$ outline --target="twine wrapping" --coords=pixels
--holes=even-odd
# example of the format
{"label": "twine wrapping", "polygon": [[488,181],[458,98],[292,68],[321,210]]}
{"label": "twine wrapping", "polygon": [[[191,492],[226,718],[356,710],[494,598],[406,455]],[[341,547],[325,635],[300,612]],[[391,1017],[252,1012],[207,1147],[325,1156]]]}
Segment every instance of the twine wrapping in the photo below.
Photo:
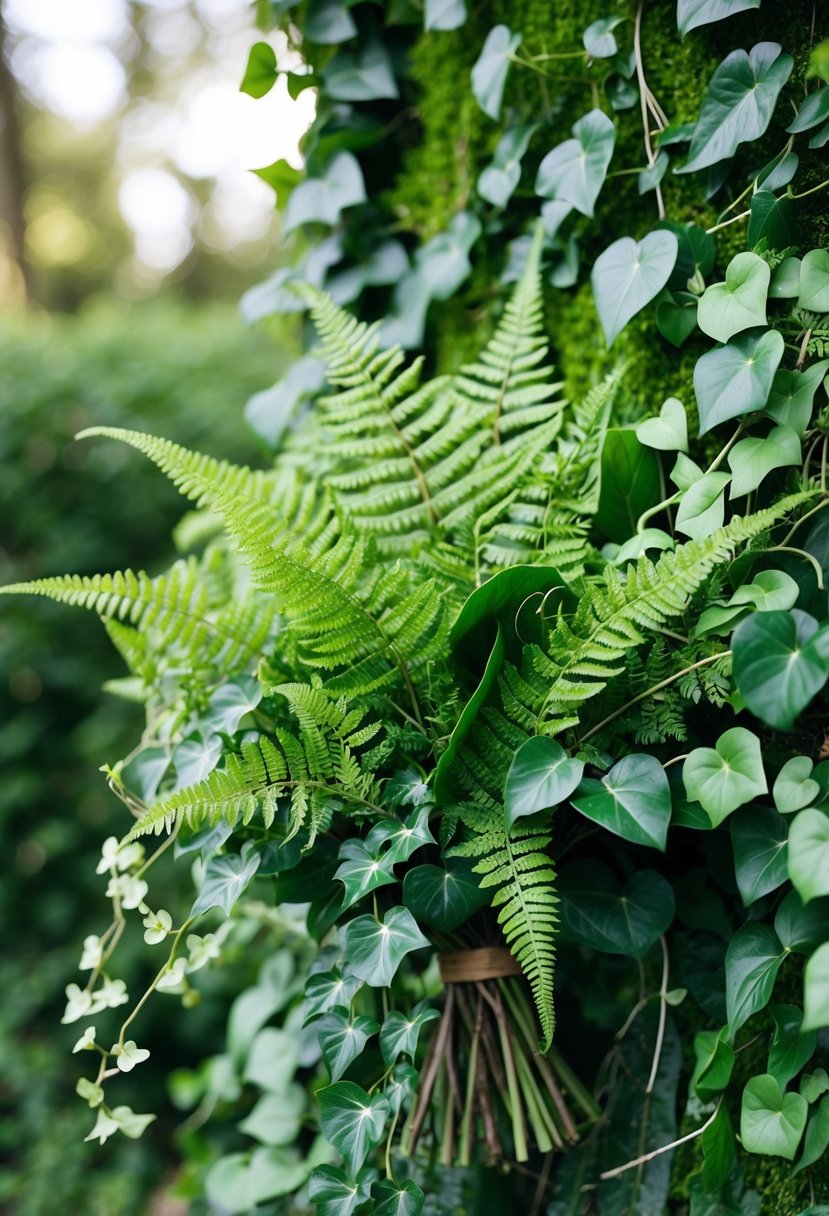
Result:
{"label": "twine wrapping", "polygon": [[507,949],[502,947],[486,947],[438,954],[439,971],[443,984],[481,981],[522,974],[520,966]]}

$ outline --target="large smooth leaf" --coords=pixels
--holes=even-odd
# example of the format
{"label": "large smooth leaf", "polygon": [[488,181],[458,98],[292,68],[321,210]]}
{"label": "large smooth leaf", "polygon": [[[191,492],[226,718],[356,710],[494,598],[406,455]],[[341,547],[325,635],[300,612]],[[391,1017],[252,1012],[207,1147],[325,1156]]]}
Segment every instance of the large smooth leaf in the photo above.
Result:
{"label": "large smooth leaf", "polygon": [[792,428],[802,437],[810,423],[815,393],[821,384],[829,367],[829,360],[824,359],[812,364],[801,372],[785,370],[778,370],[775,375],[765,412],[777,422]]}
{"label": "large smooth leaf", "polygon": [[340,49],[323,71],[323,79],[327,96],[334,101],[360,102],[385,99],[396,99],[399,94],[389,54],[382,42],[361,40],[354,49]]}
{"label": "large smooth leaf", "polygon": [[489,32],[480,55],[472,70],[472,89],[474,96],[485,113],[496,121],[500,116],[503,94],[510,65],[510,59],[521,43],[521,34],[512,34],[506,25],[497,25]]}
{"label": "large smooth leaf", "polygon": [[803,258],[801,264],[799,306],[810,311],[822,313],[829,312],[829,249],[816,249],[808,252]]}
{"label": "large smooth leaf", "polygon": [[624,542],[635,533],[640,515],[663,498],[659,458],[640,440],[636,431],[626,428],[610,428],[606,433],[600,460],[600,492],[595,524],[602,534],[615,543]]}
{"label": "large smooth leaf", "polygon": [[790,950],[808,955],[819,946],[829,939],[829,898],[815,899],[805,905],[797,890],[791,890],[779,906],[774,919],[774,928],[784,947]]}
{"label": "large smooth leaf", "polygon": [[829,1026],[829,943],[823,943],[807,962],[804,975],[804,1009],[803,1030],[814,1030]]}
{"label": "large smooth leaf", "polygon": [[715,827],[736,809],[768,790],[763,767],[760,742],[756,735],[742,727],[735,727],[725,732],[718,740],[715,748],[697,748],[690,753],[683,766],[683,780],[688,800],[700,802]]}
{"label": "large smooth leaf", "polygon": [[251,1154],[235,1153],[220,1158],[210,1169],[205,1180],[206,1194],[212,1204],[222,1211],[241,1215],[249,1212],[259,1204],[271,1199],[294,1192],[306,1181],[308,1168],[296,1152],[284,1148],[260,1147]]}
{"label": "large smooth leaf", "polygon": [[783,251],[798,243],[798,226],[796,220],[796,203],[786,195],[778,197],[768,188],[756,191],[751,200],[747,239],[748,244],[754,249],[763,241],[768,249]]}
{"label": "large smooth leaf", "polygon": [[342,908],[347,908],[365,895],[382,886],[396,881],[392,867],[393,863],[388,855],[368,848],[365,842],[351,839],[347,842],[349,846],[348,856],[338,868],[334,876],[344,884],[345,892]]}
{"label": "large smooth leaf", "polygon": [[724,521],[724,491],[731,479],[730,474],[715,471],[706,473],[691,484],[681,497],[675,518],[675,528],[693,539],[700,540],[710,536],[722,526]]}
{"label": "large smooth leaf", "polygon": [[733,670],[735,682],[747,706],[760,720],[777,729],[790,729],[796,719],[825,684],[829,674],[829,627],[819,627],[815,619],[797,609],[786,612],[768,612],[753,614],[738,625],[732,638]]}
{"label": "large smooth leaf", "polygon": [[697,320],[699,328],[707,335],[722,343],[727,343],[735,334],[752,327],[766,325],[766,303],[771,274],[768,263],[754,253],[747,252],[736,255],[729,263],[726,269],[725,281],[713,284],[706,289],[699,302]]}
{"label": "large smooth leaf", "polygon": [[804,903],[825,895],[829,895],[829,817],[823,810],[808,808],[799,812],[792,821],[789,831],[788,871],[793,884]]}
{"label": "large smooth leaf", "polygon": [[799,133],[810,129],[825,121],[829,116],[829,87],[824,87],[806,96],[801,105],[794,120],[787,127],[788,133]]}
{"label": "large smooth leaf", "polygon": [[443,866],[427,865],[415,867],[406,873],[403,886],[403,896],[405,903],[416,919],[442,932],[451,932],[463,924],[477,911],[491,902],[489,893],[481,889],[472,871],[472,866],[461,859],[446,860]]}
{"label": "large smooth leaf", "polygon": [[769,398],[774,378],[784,353],[784,338],[776,330],[751,331],[734,338],[727,344],[700,357],[694,368],[694,388],[700,416],[700,436],[722,422],[765,407]]}
{"label": "large smooth leaf", "polygon": [[627,236],[613,243],[597,259],[591,273],[591,282],[596,305],[609,348],[633,316],[654,299],[665,286],[676,261],[678,246],[676,234],[665,230],[657,230],[646,235],[640,243]]}
{"label": "large smooth leaf", "polygon": [[362,986],[362,981],[357,977],[350,975],[343,976],[337,968],[328,971],[315,973],[310,976],[305,987],[304,1000],[305,1018],[306,1022],[335,1007],[349,1007],[353,997]]}
{"label": "large smooth leaf", "polygon": [[610,871],[599,862],[586,861],[573,863],[560,874],[559,889],[561,900],[561,930],[566,937],[600,951],[642,959],[672,922],[675,908],[673,890],[669,883],[655,871],[644,870],[633,873],[621,890]]}
{"label": "large smooth leaf", "polygon": [[525,741],[516,751],[506,778],[504,797],[505,818],[508,826],[512,826],[518,818],[535,814],[540,811],[555,807],[570,797],[582,780],[584,762],[567,755],[560,743],[548,737],[536,736]]}
{"label": "large smooth leaf", "polygon": [[771,926],[760,923],[750,923],[741,927],[732,938],[726,953],[726,993],[727,1015],[730,1030],[733,1036],[752,1015],[765,1007],[770,1000],[778,970],[787,953]]}
{"label": "large smooth leaf", "polygon": [[808,1107],[805,1099],[797,1093],[784,1093],[779,1083],[769,1073],[750,1078],[743,1092],[740,1133],[744,1148],[749,1152],[783,1157],[793,1161],[806,1124]]}
{"label": "large smooth leaf", "polygon": [[425,1195],[419,1186],[411,1180],[400,1183],[393,1180],[385,1180],[375,1184],[372,1188],[372,1196],[374,1203],[374,1216],[419,1216],[424,1207]]}
{"label": "large smooth leaf", "polygon": [[345,1008],[333,1008],[315,1025],[322,1053],[333,1081],[337,1082],[349,1066],[362,1052],[369,1038],[378,1032],[379,1026],[374,1020],[362,1015],[351,1017]]}
{"label": "large smooth leaf", "polygon": [[200,891],[188,915],[193,918],[212,908],[219,908],[228,916],[237,901],[254,877],[259,867],[261,857],[254,850],[250,842],[243,847],[241,854],[236,854],[213,857],[207,862]]}
{"label": "large smooth leaf", "polygon": [[616,135],[614,123],[600,109],[594,109],[577,121],[572,128],[573,138],[557,146],[544,157],[539,167],[535,185],[536,193],[545,198],[554,199],[568,203],[585,216],[593,217],[596,200],[604,182],[613,153]]}
{"label": "large smooth leaf", "polygon": [[775,1029],[769,1053],[767,1069],[784,1089],[793,1078],[798,1075],[814,1054],[817,1042],[816,1034],[812,1031],[803,1031],[803,1012],[796,1006],[785,1004],[771,1006],[769,1011],[774,1022]]}
{"label": "large smooth leaf", "polygon": [[278,73],[275,53],[270,44],[257,40],[250,49],[246,66],[242,81],[240,85],[240,91],[254,98],[258,99],[266,95],[273,86],[277,78]]}
{"label": "large smooth leaf", "polygon": [[663,404],[658,417],[648,418],[638,424],[635,433],[640,442],[657,450],[688,452],[688,442],[687,418],[683,404],[676,398],[668,397]]}
{"label": "large smooth leaf", "polygon": [[625,756],[599,781],[587,778],[580,784],[577,797],[573,799],[573,805],[582,815],[624,839],[664,851],[671,814],[671,799],[667,776],[662,766],[655,757],[643,754]]}
{"label": "large smooth leaf", "polygon": [[263,696],[263,686],[255,677],[242,675],[228,681],[217,689],[211,697],[202,720],[212,731],[231,734],[236,732],[243,717],[257,707]]}
{"label": "large smooth leaf", "polygon": [[379,1041],[384,1063],[390,1068],[402,1053],[414,1059],[421,1030],[427,1024],[440,1016],[439,1011],[420,1001],[407,1013],[392,1011],[387,1014],[380,1031]]}
{"label": "large smooth leaf", "polygon": [[746,10],[759,8],[761,0],[678,0],[677,9],[677,24],[680,34],[684,37],[689,31],[704,25],[721,21],[730,16]]}
{"label": "large smooth leaf", "polygon": [[411,913],[405,907],[395,907],[388,911],[382,923],[372,916],[361,916],[349,922],[346,928],[346,949],[350,970],[357,976],[373,987],[389,987],[403,958],[412,951],[429,946],[429,941],[420,931]]}
{"label": "large smooth leaf", "polygon": [[292,1144],[297,1137],[305,1115],[307,1098],[304,1090],[301,1086],[292,1083],[279,1093],[266,1093],[258,1101],[251,1112],[238,1126],[240,1131],[264,1144],[272,1146],[283,1146]]}
{"label": "large smooth leaf", "polygon": [[314,1204],[318,1216],[352,1216],[369,1201],[371,1184],[377,1179],[377,1171],[365,1167],[352,1179],[341,1169],[328,1165],[322,1165],[315,1170],[308,1181],[308,1195]]}
{"label": "large smooth leaf", "polygon": [[829,1098],[824,1098],[809,1120],[803,1143],[803,1152],[791,1174],[796,1175],[803,1169],[818,1162],[829,1147]]}
{"label": "large smooth leaf", "polygon": [[744,904],[748,907],[758,899],[781,886],[788,878],[787,857],[788,833],[787,821],[772,808],[753,804],[738,812],[731,820],[731,832],[737,884]]}
{"label": "large smooth leaf", "polygon": [[343,210],[366,201],[365,185],[359,163],[352,153],[343,151],[336,154],[329,163],[323,176],[308,179],[297,186],[291,195],[284,213],[283,231],[287,233],[300,225],[315,221],[332,226],[337,223]]}
{"label": "large smooth leaf", "polygon": [[688,173],[715,165],[733,156],[741,143],[758,139],[766,132],[781,89],[788,79],[794,64],[792,56],[781,53],[780,45],[771,41],[755,44],[749,53],[741,49],[731,52],[715,70],[704,97],[699,118],[694,128],[687,163],[677,172]]}
{"label": "large smooth leaf", "polygon": [[522,645],[529,641],[542,641],[542,624],[539,609],[543,602],[545,615],[549,618],[561,604],[568,612],[575,608],[577,601],[562,575],[552,567],[518,565],[499,572],[485,582],[468,596],[450,631],[449,644],[453,652],[459,655],[472,671],[482,671],[495,638],[496,622],[500,623],[504,632],[507,654],[515,660],[520,659]]}
{"label": "large smooth leaf", "polygon": [[376,824],[371,830],[365,840],[366,847],[370,850],[377,850],[382,844],[386,849],[383,860],[393,864],[407,860],[420,848],[428,844],[437,843],[429,827],[429,819],[433,809],[430,803],[424,803],[413,810],[405,820],[400,820],[390,817]]}
{"label": "large smooth leaf", "polygon": [[731,499],[740,497],[758,488],[767,474],[777,468],[800,465],[802,459],[801,442],[795,430],[789,426],[777,426],[764,438],[749,437],[738,442],[728,455],[728,463],[733,475],[729,495]]}
{"label": "large smooth leaf", "polygon": [[319,1090],[317,1094],[320,1106],[320,1118],[322,1131],[325,1137],[342,1155],[353,1175],[361,1168],[371,1148],[378,1144],[383,1137],[390,1110],[387,1100],[378,1093],[371,1097],[358,1085],[341,1081]]}

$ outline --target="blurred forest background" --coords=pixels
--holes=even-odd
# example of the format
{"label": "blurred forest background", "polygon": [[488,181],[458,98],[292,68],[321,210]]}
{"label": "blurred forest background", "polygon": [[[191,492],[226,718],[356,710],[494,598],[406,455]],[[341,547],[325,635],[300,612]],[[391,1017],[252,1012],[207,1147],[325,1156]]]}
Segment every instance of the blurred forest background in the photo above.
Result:
{"label": "blurred forest background", "polygon": [[[143,429],[234,459],[253,461],[264,454],[241,420],[247,399],[272,384],[295,349],[296,338],[285,321],[251,332],[238,319],[238,296],[281,261],[273,191],[249,170],[285,157],[299,167],[298,140],[313,115],[313,90],[293,102],[279,85],[260,103],[238,92],[248,48],[257,38],[254,5],[238,0],[1,0],[0,20],[0,578],[4,582],[69,571],[88,573],[124,567],[164,568],[172,553],[171,531],[182,510],[177,494],[151,468],[116,448],[73,443],[79,428],[100,422]],[[17,1216],[47,1216],[74,1207],[90,1216],[185,1211],[152,1198],[168,1166],[158,1155],[168,1135],[106,1147],[84,1144],[90,1113],[74,1096],[73,1026],[60,1026],[64,985],[74,977],[82,937],[99,929],[106,902],[94,870],[103,838],[120,830],[119,806],[97,769],[128,752],[141,731],[140,708],[96,690],[124,672],[103,630],[93,617],[23,600],[5,605],[0,620],[0,818],[4,870],[0,893],[8,946],[0,963],[0,1211]],[[142,1033],[154,1052],[145,1081],[159,1097],[171,1060],[183,1064],[221,1049],[226,1009],[219,975],[215,993],[187,1023],[188,1041],[169,1032],[156,1009]],[[277,57],[289,53],[274,34]]]}

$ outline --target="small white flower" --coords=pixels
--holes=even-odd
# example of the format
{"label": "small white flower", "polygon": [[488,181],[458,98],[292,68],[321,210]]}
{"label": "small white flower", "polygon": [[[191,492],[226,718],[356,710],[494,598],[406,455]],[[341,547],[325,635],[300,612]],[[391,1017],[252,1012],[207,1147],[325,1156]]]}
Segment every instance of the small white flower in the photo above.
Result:
{"label": "small white flower", "polygon": [[80,1051],[94,1048],[95,1044],[96,1030],[95,1026],[89,1026],[75,1044],[72,1050],[73,1054]]}
{"label": "small white flower", "polygon": [[80,1077],[76,1085],[76,1093],[81,1097],[87,1101],[89,1106],[94,1109],[98,1107],[102,1104],[104,1096],[103,1088],[98,1084],[91,1081],[88,1078]]}
{"label": "small white flower", "polygon": [[145,927],[144,940],[148,945],[155,945],[164,940],[172,928],[172,917],[166,910],[160,909],[155,913],[148,911],[142,923]]}
{"label": "small white flower", "polygon": [[119,1123],[102,1106],[98,1112],[97,1120],[91,1132],[85,1137],[85,1141],[98,1140],[102,1146],[107,1139],[119,1130]]}
{"label": "small white flower", "polygon": [[120,875],[111,877],[106,890],[106,895],[111,898],[119,897],[125,911],[138,908],[148,891],[148,885],[144,880],[125,874]]}
{"label": "small white flower", "polygon": [[115,1008],[128,1002],[129,998],[127,993],[125,981],[121,979],[111,979],[104,977],[103,983],[92,995],[93,1006],[90,1012],[95,1013],[107,1008]]}
{"label": "small white flower", "polygon": [[195,934],[188,935],[186,942],[189,953],[187,968],[188,972],[192,973],[202,968],[210,961],[216,959],[220,956],[220,944],[213,933],[201,937]]}
{"label": "small white flower", "polygon": [[118,838],[114,836],[110,836],[103,842],[101,857],[96,869],[96,873],[100,875],[108,871],[113,871],[116,867],[116,861],[119,848],[119,843]]}
{"label": "small white flower", "polygon": [[123,1072],[129,1072],[137,1065],[149,1058],[150,1054],[149,1050],[138,1048],[134,1040],[127,1040],[121,1048],[117,1043],[113,1046],[111,1054],[115,1057],[118,1069]]}
{"label": "small white flower", "polygon": [[96,935],[89,935],[84,940],[83,950],[79,966],[80,971],[93,970],[99,966],[102,962],[103,950],[100,937]]}
{"label": "small white flower", "polygon": [[179,958],[172,963],[161,977],[156,985],[156,990],[172,993],[182,993],[185,988],[185,978],[187,971],[187,960]]}
{"label": "small white flower", "polygon": [[114,1108],[111,1112],[112,1118],[119,1130],[129,1138],[136,1139],[140,1137],[148,1125],[157,1117],[153,1114],[136,1114],[130,1107],[124,1105]]}
{"label": "small white flower", "polygon": [[140,865],[144,858],[144,846],[139,842],[131,842],[118,847],[115,863],[119,871],[125,871],[134,866]]}
{"label": "small white flower", "polygon": [[82,989],[76,984],[72,983],[66,986],[65,992],[67,999],[67,1007],[61,1020],[61,1024],[69,1024],[84,1017],[92,1011],[93,1003],[92,994]]}

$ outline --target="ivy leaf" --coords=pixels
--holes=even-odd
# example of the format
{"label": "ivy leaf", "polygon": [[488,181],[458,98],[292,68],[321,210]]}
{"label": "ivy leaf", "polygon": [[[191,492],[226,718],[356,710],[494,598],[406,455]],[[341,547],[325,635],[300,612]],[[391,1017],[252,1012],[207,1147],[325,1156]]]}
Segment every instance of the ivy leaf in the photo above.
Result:
{"label": "ivy leaf", "polygon": [[612,32],[623,20],[622,16],[615,15],[607,18],[601,18],[592,22],[585,30],[583,36],[583,45],[592,59],[602,59],[611,58],[617,54],[618,48],[617,41]]}
{"label": "ivy leaf", "polygon": [[559,890],[561,898],[561,931],[569,939],[603,952],[642,959],[673,921],[675,908],[673,889],[667,881],[655,871],[639,871],[631,875],[622,890],[609,870],[601,862],[581,861],[568,866],[560,875]]}
{"label": "ivy leaf", "polygon": [[781,45],[771,42],[763,42],[755,45],[749,53],[741,49],[731,52],[717,67],[708,86],[691,141],[688,162],[676,172],[689,173],[717,164],[733,156],[741,143],[759,139],[767,129],[781,89],[788,79],[794,64],[792,56],[781,53]]}
{"label": "ivy leaf", "polygon": [[783,355],[784,339],[778,331],[767,330],[749,332],[734,338],[727,344],[701,356],[694,368],[694,386],[700,417],[700,436],[718,424],[752,411],[762,410],[768,401],[774,377]]}
{"label": "ivy leaf", "polygon": [[332,1081],[337,1082],[349,1066],[362,1052],[369,1038],[378,1032],[379,1025],[370,1018],[360,1015],[351,1018],[347,1010],[341,1007],[330,1010],[316,1025],[317,1034],[322,1052],[330,1073]]}
{"label": "ivy leaf", "polygon": [[767,474],[777,468],[800,465],[802,459],[801,442],[796,432],[790,426],[777,426],[764,438],[747,438],[738,442],[728,455],[728,463],[733,475],[729,495],[732,500],[757,489]]}
{"label": "ivy leaf", "polygon": [[688,452],[687,420],[683,403],[676,398],[668,397],[663,404],[658,417],[647,419],[637,425],[636,434],[641,443],[658,450]]}
{"label": "ivy leaf", "polygon": [[749,1152],[767,1155],[780,1156],[790,1161],[794,1158],[806,1124],[808,1109],[805,1099],[800,1094],[790,1093],[784,1094],[779,1083],[768,1073],[750,1079],[743,1092],[740,1133],[744,1148]]}
{"label": "ivy leaf", "polygon": [[789,814],[806,807],[815,800],[820,793],[820,785],[812,778],[813,762],[808,756],[796,756],[787,761],[775,780],[772,791],[775,804],[780,814]]}
{"label": "ivy leaf", "polygon": [[510,828],[518,818],[535,814],[540,811],[556,807],[573,793],[582,778],[585,763],[568,755],[557,741],[543,736],[535,736],[525,741],[516,751],[506,778],[504,797],[505,821]]}
{"label": "ivy leaf", "polygon": [[808,954],[829,938],[829,899],[814,899],[806,906],[797,891],[791,890],[779,907],[775,916],[774,928],[784,947],[791,951]]}
{"label": "ivy leaf", "polygon": [[724,344],[736,334],[746,329],[766,324],[766,302],[771,273],[768,263],[754,253],[740,253],[730,261],[726,269],[725,281],[710,285],[699,300],[698,313],[698,324],[703,333]]}
{"label": "ivy leaf", "polygon": [[726,954],[726,1000],[728,1025],[733,1036],[752,1015],[765,1007],[770,1000],[777,973],[786,953],[771,926],[759,923],[749,923],[739,928],[730,941]]}
{"label": "ivy leaf", "polygon": [[689,537],[699,540],[709,536],[723,525],[724,517],[724,489],[731,479],[731,475],[714,471],[706,473],[691,484],[682,496],[675,517],[675,528]]}
{"label": "ivy leaf", "polygon": [[446,231],[438,234],[419,248],[415,256],[416,274],[425,287],[429,297],[444,300],[450,297],[471,272],[469,252],[481,233],[481,223],[473,213],[463,211],[454,216]]}
{"label": "ivy leaf", "polygon": [[626,236],[615,242],[596,259],[591,275],[591,282],[598,312],[609,348],[630,320],[665,287],[676,260],[678,245],[676,236],[667,230],[657,230],[646,235],[640,243]]}
{"label": "ivy leaf", "polygon": [[311,42],[323,45],[332,45],[344,42],[357,35],[358,30],[353,18],[342,0],[311,0],[303,22],[303,34]]}
{"label": "ivy leaf", "polygon": [[820,628],[814,618],[796,609],[786,612],[768,612],[753,614],[739,624],[732,637],[733,675],[738,689],[752,713],[762,721],[776,729],[790,729],[798,716],[825,684],[829,673],[829,627]]}
{"label": "ivy leaf", "polygon": [[377,1171],[369,1168],[360,1170],[353,1180],[342,1170],[329,1165],[323,1165],[314,1170],[308,1181],[308,1195],[314,1204],[319,1216],[352,1216],[370,1200],[370,1188],[377,1176]]}
{"label": "ivy leaf", "polygon": [[410,1179],[400,1184],[393,1180],[385,1180],[374,1184],[371,1192],[374,1203],[374,1216],[420,1216],[425,1202],[425,1194],[418,1185]]}
{"label": "ivy leaf", "polygon": [[521,175],[521,162],[533,133],[537,128],[537,124],[523,124],[505,132],[499,141],[492,162],[480,175],[477,188],[480,196],[495,206],[503,208],[509,200],[519,183]]}
{"label": "ivy leaf", "polygon": [[797,1175],[800,1171],[819,1161],[829,1146],[829,1098],[824,1098],[810,1119],[806,1129],[801,1157],[797,1164],[792,1171],[793,1176]]}
{"label": "ivy leaf", "polygon": [[512,34],[506,25],[497,25],[489,32],[480,55],[472,70],[472,91],[480,106],[488,116],[495,120],[499,120],[501,109],[504,89],[510,65],[510,58],[521,44],[521,34]]}
{"label": "ivy leaf", "polygon": [[348,1008],[354,995],[362,986],[362,980],[351,975],[343,976],[337,968],[324,972],[318,972],[311,975],[306,983],[304,997],[305,1023],[337,1006]]}
{"label": "ivy leaf", "polygon": [[240,91],[256,99],[265,96],[273,86],[278,74],[275,51],[267,42],[258,41],[251,47],[243,78],[240,87]]}
{"label": "ivy leaf", "polygon": [[403,1104],[412,1098],[418,1086],[419,1076],[417,1072],[410,1064],[396,1064],[391,1077],[386,1083],[383,1093],[389,1103],[392,1114],[395,1118],[402,1108]]}
{"label": "ivy leaf", "polygon": [[678,291],[657,302],[655,314],[656,325],[660,334],[676,348],[680,348],[697,328],[698,297],[688,292]]}
{"label": "ivy leaf", "polygon": [[756,735],[742,727],[735,727],[725,732],[718,740],[715,748],[696,748],[690,754],[683,764],[683,780],[688,801],[698,801],[708,814],[715,828],[733,811],[767,791],[760,742]]}
{"label": "ivy leaf", "polygon": [[251,1153],[233,1153],[220,1158],[207,1173],[205,1187],[209,1201],[223,1211],[241,1216],[265,1201],[294,1192],[305,1182],[308,1170],[296,1152],[284,1148],[262,1147]]}
{"label": "ivy leaf", "polygon": [[735,1060],[735,1052],[728,1040],[729,1031],[727,1026],[718,1031],[710,1030],[698,1032],[694,1037],[694,1048],[696,1063],[691,1082],[691,1088],[702,1102],[709,1102],[726,1088],[731,1077]]}
{"label": "ivy leaf", "polygon": [[284,213],[283,232],[288,233],[300,225],[316,221],[332,226],[337,223],[343,210],[366,201],[367,197],[362,172],[355,156],[347,151],[340,151],[331,159],[322,177],[308,178],[294,189]]}
{"label": "ivy leaf", "polygon": [[464,0],[425,0],[424,9],[424,29],[430,30],[446,31],[459,28],[466,22],[467,14]]}
{"label": "ivy leaf", "polygon": [[791,1005],[774,1005],[769,1011],[775,1024],[775,1029],[768,1059],[768,1071],[784,1089],[788,1084],[802,1069],[811,1058],[816,1048],[817,1038],[813,1031],[802,1032],[803,1015],[801,1009]]}
{"label": "ivy leaf", "polygon": [[343,882],[345,893],[342,908],[346,909],[363,896],[380,887],[397,881],[392,868],[393,863],[388,854],[380,854],[367,847],[366,842],[358,840],[349,840],[349,857],[344,860],[333,876]]}
{"label": "ivy leaf", "polygon": [[677,24],[679,32],[683,37],[690,31],[703,25],[721,21],[730,16],[746,10],[759,8],[761,0],[678,0],[677,13]]}
{"label": "ivy leaf", "polygon": [[770,395],[766,407],[765,412],[777,422],[791,427],[801,438],[810,424],[814,397],[829,367],[829,359],[824,359],[812,364],[803,371],[778,370],[775,374]]}
{"label": "ivy leaf", "polygon": [[643,512],[660,501],[663,495],[659,460],[652,451],[641,443],[633,429],[613,427],[607,430],[601,450],[599,503],[595,516],[595,523],[600,532],[614,542],[625,542],[636,530],[638,521]]}
{"label": "ivy leaf", "polygon": [[439,1011],[429,1006],[424,1002],[418,1002],[407,1015],[397,1011],[392,1011],[386,1015],[380,1031],[379,1041],[383,1060],[387,1067],[391,1067],[402,1053],[414,1059],[420,1032],[423,1027],[440,1016]]}
{"label": "ivy leaf", "polygon": [[795,204],[788,196],[776,197],[769,188],[758,190],[752,197],[747,238],[748,244],[754,249],[764,240],[768,248],[774,250],[784,250],[798,243],[798,228],[795,217]]}
{"label": "ivy leaf", "polygon": [[291,1083],[281,1093],[266,1093],[258,1101],[251,1112],[238,1126],[243,1133],[269,1146],[284,1146],[292,1144],[296,1138],[302,1125],[306,1107],[306,1094],[301,1086]]}
{"label": "ivy leaf", "polygon": [[804,975],[804,1009],[803,1030],[820,1029],[829,1025],[829,943],[824,943],[815,952],[807,962]]}
{"label": "ivy leaf", "polygon": [[380,41],[359,43],[355,49],[340,50],[328,64],[322,73],[327,97],[335,101],[358,102],[398,98],[399,93],[388,52]]}
{"label": "ivy leaf", "polygon": [[350,921],[346,928],[346,950],[350,971],[373,987],[388,987],[405,955],[413,951],[430,945],[429,941],[420,931],[411,913],[405,907],[396,907],[388,910],[382,924],[372,916],[365,915]]}
{"label": "ivy leaf", "polygon": [[568,203],[585,216],[592,217],[596,200],[604,182],[615,145],[616,131],[612,120],[600,110],[594,109],[577,121],[571,129],[574,137],[553,148],[542,160],[536,177],[535,190],[540,196]]}
{"label": "ivy leaf", "polygon": [[313,355],[296,360],[291,364],[277,384],[253,394],[246,403],[244,413],[245,421],[270,449],[276,450],[300,403],[321,390],[325,382],[324,363]]}
{"label": "ivy leaf", "polygon": [[227,915],[255,876],[260,864],[260,857],[249,841],[243,848],[241,853],[210,858],[206,865],[200,891],[189,913],[189,917],[193,918],[213,908],[219,908]]}
{"label": "ivy leaf", "polygon": [[351,1173],[355,1174],[362,1166],[369,1151],[381,1141],[390,1112],[389,1104],[385,1098],[378,1094],[371,1097],[359,1086],[353,1083],[341,1081],[317,1091],[321,1111],[320,1119],[323,1135],[342,1155]]}
{"label": "ivy leaf", "polygon": [[430,803],[419,805],[404,821],[390,819],[382,821],[373,827],[366,838],[365,843],[367,849],[375,851],[382,845],[386,845],[385,861],[391,864],[408,860],[416,850],[428,844],[436,844],[435,839],[429,828],[429,819],[433,809]]}
{"label": "ivy leaf", "polygon": [[829,312],[829,249],[814,249],[804,255],[801,264],[799,306],[810,311],[821,313]]}
{"label": "ivy leaf", "polygon": [[249,1081],[270,1092],[283,1093],[294,1074],[297,1063],[296,1054],[297,1042],[287,1030],[266,1026],[258,1031],[251,1044],[244,1071],[244,1080]]}
{"label": "ivy leaf", "polygon": [[240,676],[220,686],[211,697],[203,721],[212,731],[234,735],[245,715],[255,709],[262,699],[263,691],[261,683],[254,676]]}
{"label": "ivy leaf", "polygon": [[747,807],[735,815],[730,823],[737,885],[745,907],[784,884],[788,876],[787,861],[788,830],[786,820],[770,807],[756,805]]}
{"label": "ivy leaf", "polygon": [[793,820],[789,832],[789,856],[788,863],[789,875],[796,890],[805,904],[820,896],[829,895],[829,817],[820,809],[808,808],[799,812]]}
{"label": "ivy leaf", "polygon": [[800,133],[815,127],[829,118],[829,87],[823,87],[805,98],[799,109],[795,118],[786,129],[788,133]]}
{"label": "ivy leaf", "polygon": [[422,921],[442,932],[451,932],[467,921],[476,911],[490,903],[489,892],[482,891],[472,872],[471,865],[466,865],[459,859],[445,862],[443,867],[428,865],[415,867],[406,873],[403,886],[403,897],[406,905],[418,921]]}
{"label": "ivy leaf", "polygon": [[585,779],[578,788],[579,796],[573,800],[573,807],[587,818],[626,840],[664,851],[671,814],[671,801],[668,780],[663,767],[654,756],[642,754],[625,756],[600,781]]}

